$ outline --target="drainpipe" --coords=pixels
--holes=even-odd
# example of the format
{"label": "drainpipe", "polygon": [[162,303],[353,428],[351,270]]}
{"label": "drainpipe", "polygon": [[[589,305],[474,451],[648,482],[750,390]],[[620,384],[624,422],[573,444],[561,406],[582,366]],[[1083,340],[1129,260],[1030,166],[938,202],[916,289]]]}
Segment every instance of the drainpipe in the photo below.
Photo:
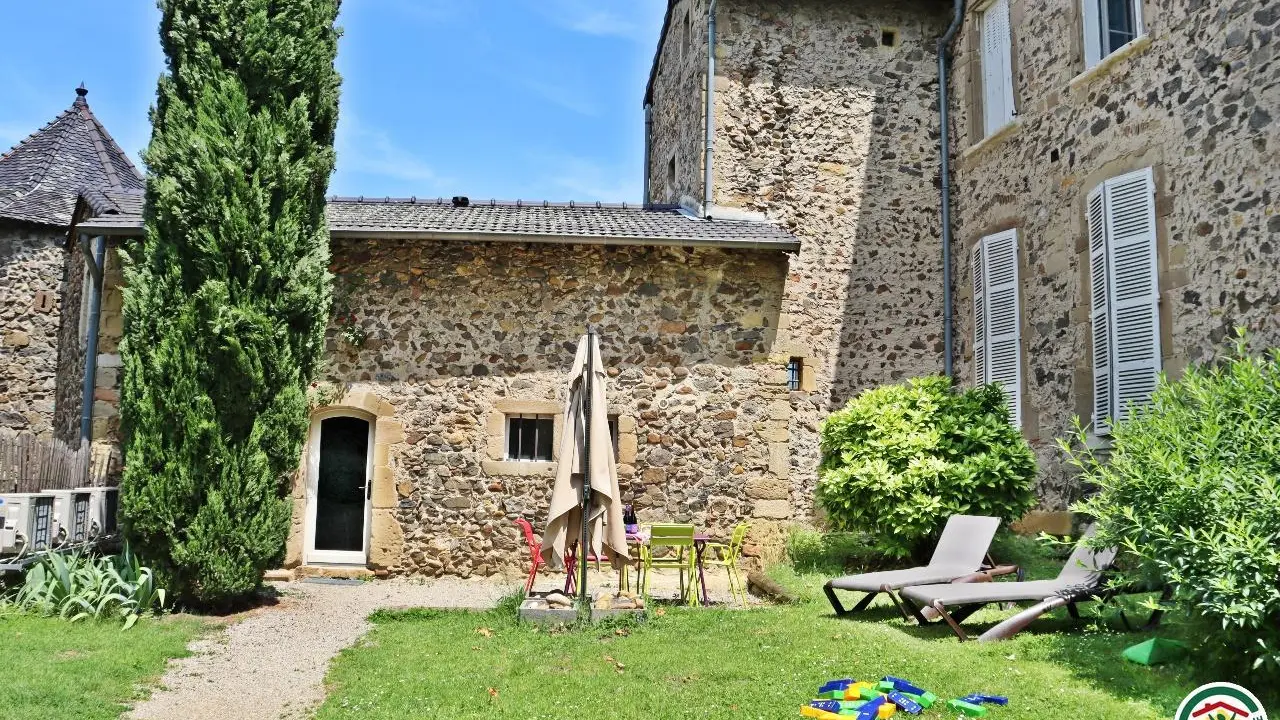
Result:
{"label": "drainpipe", "polygon": [[954,339],[952,299],[952,263],[950,205],[951,178],[948,104],[948,63],[951,43],[963,22],[964,0],[954,0],[954,15],[951,25],[937,43],[939,90],[938,102],[941,127],[940,138],[941,182],[941,208],[944,316],[943,320],[944,348],[944,373],[949,378],[954,379],[953,354]]}
{"label": "drainpipe", "polygon": [[716,0],[711,0],[708,11],[707,48],[708,52],[705,97],[705,141],[703,217],[710,217],[713,200],[713,154],[714,132],[714,88],[716,63],[715,59],[716,37]]}
{"label": "drainpipe", "polygon": [[651,173],[650,169],[651,157],[651,138],[652,126],[651,103],[646,102],[644,106],[644,124],[645,126],[643,170],[643,185],[642,206],[647,208],[650,204],[650,189]]}
{"label": "drainpipe", "polygon": [[81,247],[86,256],[86,261],[91,263],[90,269],[91,285],[81,290],[91,292],[88,309],[85,371],[82,394],[82,408],[80,430],[81,444],[91,441],[93,406],[93,397],[95,384],[99,323],[102,296],[105,253],[105,237],[100,235],[93,238],[94,246],[91,258],[89,254],[88,239],[83,237]]}

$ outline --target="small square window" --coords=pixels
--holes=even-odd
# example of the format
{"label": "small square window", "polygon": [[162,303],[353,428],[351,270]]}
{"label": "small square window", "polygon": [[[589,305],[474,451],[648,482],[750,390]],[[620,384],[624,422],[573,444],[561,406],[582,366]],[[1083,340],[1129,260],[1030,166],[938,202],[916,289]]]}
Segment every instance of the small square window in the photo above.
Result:
{"label": "small square window", "polygon": [[798,357],[793,357],[789,359],[787,366],[787,381],[789,390],[794,391],[798,391],[802,388],[803,365],[803,359]]}
{"label": "small square window", "polygon": [[897,45],[898,37],[898,33],[896,29],[890,28],[881,28],[881,34],[880,45],[887,47],[894,47]]}
{"label": "small square window", "polygon": [[554,430],[554,421],[551,415],[508,415],[507,420],[507,460],[543,462],[552,462],[552,453]]}
{"label": "small square window", "polygon": [[667,189],[669,197],[674,197],[676,190],[676,158],[674,154],[669,159],[667,170]]}
{"label": "small square window", "polygon": [[610,415],[608,419],[609,434],[611,441],[615,463],[620,461],[619,442],[619,423],[618,416],[614,415]]}

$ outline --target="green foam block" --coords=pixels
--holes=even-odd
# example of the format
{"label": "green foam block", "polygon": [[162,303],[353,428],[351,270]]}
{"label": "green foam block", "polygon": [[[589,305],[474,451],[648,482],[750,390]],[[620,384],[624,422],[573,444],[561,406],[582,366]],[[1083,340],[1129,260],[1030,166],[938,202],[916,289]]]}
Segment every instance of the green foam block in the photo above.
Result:
{"label": "green foam block", "polygon": [[860,697],[864,700],[871,701],[881,696],[881,694],[875,687],[865,687],[865,686],[860,689]]}
{"label": "green foam block", "polygon": [[956,698],[947,702],[947,707],[953,710],[960,712],[966,716],[971,717],[984,717],[988,711],[984,706],[977,705],[965,702]]}
{"label": "green foam block", "polygon": [[890,681],[880,681],[876,687],[877,691],[884,693],[896,692],[896,685]]}
{"label": "green foam block", "polygon": [[1125,659],[1138,664],[1149,666],[1159,665],[1180,659],[1187,653],[1187,646],[1181,642],[1157,638],[1153,638],[1125,649],[1122,654]]}
{"label": "green foam block", "polygon": [[819,693],[816,697],[819,699],[844,700],[844,691],[842,688],[837,690],[831,690]]}
{"label": "green foam block", "polygon": [[909,698],[919,704],[926,709],[930,708],[938,701],[938,697],[932,693],[927,691],[921,695],[915,695],[907,693],[903,693]]}

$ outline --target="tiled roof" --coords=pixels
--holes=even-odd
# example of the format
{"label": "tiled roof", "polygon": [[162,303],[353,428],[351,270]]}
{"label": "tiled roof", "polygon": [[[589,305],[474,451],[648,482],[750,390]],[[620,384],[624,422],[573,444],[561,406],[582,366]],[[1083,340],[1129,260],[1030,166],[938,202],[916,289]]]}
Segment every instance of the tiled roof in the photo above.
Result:
{"label": "tiled roof", "polygon": [[142,191],[145,182],[135,167],[90,110],[85,97],[88,92],[81,87],[72,105],[46,126],[22,141],[0,157],[0,217],[61,226],[69,226],[78,195],[86,191]]}
{"label": "tiled roof", "polygon": [[[327,203],[327,216],[331,234],[337,237],[389,237],[481,241],[557,241],[587,244],[710,245],[729,247],[798,250],[800,241],[779,226],[770,222],[700,218],[674,206],[631,206],[623,204],[483,201],[462,206],[449,199],[385,198],[376,199],[331,197]],[[141,229],[140,205],[136,215],[101,215],[80,224],[82,231],[124,235]]]}

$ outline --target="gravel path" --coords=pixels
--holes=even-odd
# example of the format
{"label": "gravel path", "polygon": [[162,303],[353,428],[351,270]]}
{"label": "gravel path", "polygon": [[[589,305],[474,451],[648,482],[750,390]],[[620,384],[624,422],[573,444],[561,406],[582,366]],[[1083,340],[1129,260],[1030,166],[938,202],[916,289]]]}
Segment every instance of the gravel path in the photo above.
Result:
{"label": "gravel path", "polygon": [[[304,718],[325,699],[323,682],[330,660],[345,648],[351,646],[372,627],[365,618],[377,609],[397,607],[492,608],[500,598],[518,589],[518,584],[494,579],[470,579],[444,578],[424,581],[395,579],[340,585],[306,582],[274,583],[281,596],[277,605],[257,609],[235,619],[223,630],[191,644],[192,656],[171,662],[157,689],[126,716],[135,720],[268,720]],[[708,591],[713,602],[732,606],[723,572],[707,572]],[[652,590],[655,597],[668,598],[676,596],[676,578],[670,573],[655,573]],[[618,575],[608,572],[591,572],[590,586],[595,592],[616,588]],[[563,574],[539,575],[537,589],[551,589],[563,582]]]}
{"label": "gravel path", "polygon": [[391,580],[362,583],[358,585],[332,585],[303,582],[275,584],[281,595],[279,604],[253,611],[221,632],[191,644],[192,656],[171,662],[158,688],[127,716],[138,720],[203,720],[301,718],[324,699],[323,681],[330,659],[370,630],[367,615],[382,607],[433,607],[488,608],[517,587],[492,580],[439,579],[426,582]]}

